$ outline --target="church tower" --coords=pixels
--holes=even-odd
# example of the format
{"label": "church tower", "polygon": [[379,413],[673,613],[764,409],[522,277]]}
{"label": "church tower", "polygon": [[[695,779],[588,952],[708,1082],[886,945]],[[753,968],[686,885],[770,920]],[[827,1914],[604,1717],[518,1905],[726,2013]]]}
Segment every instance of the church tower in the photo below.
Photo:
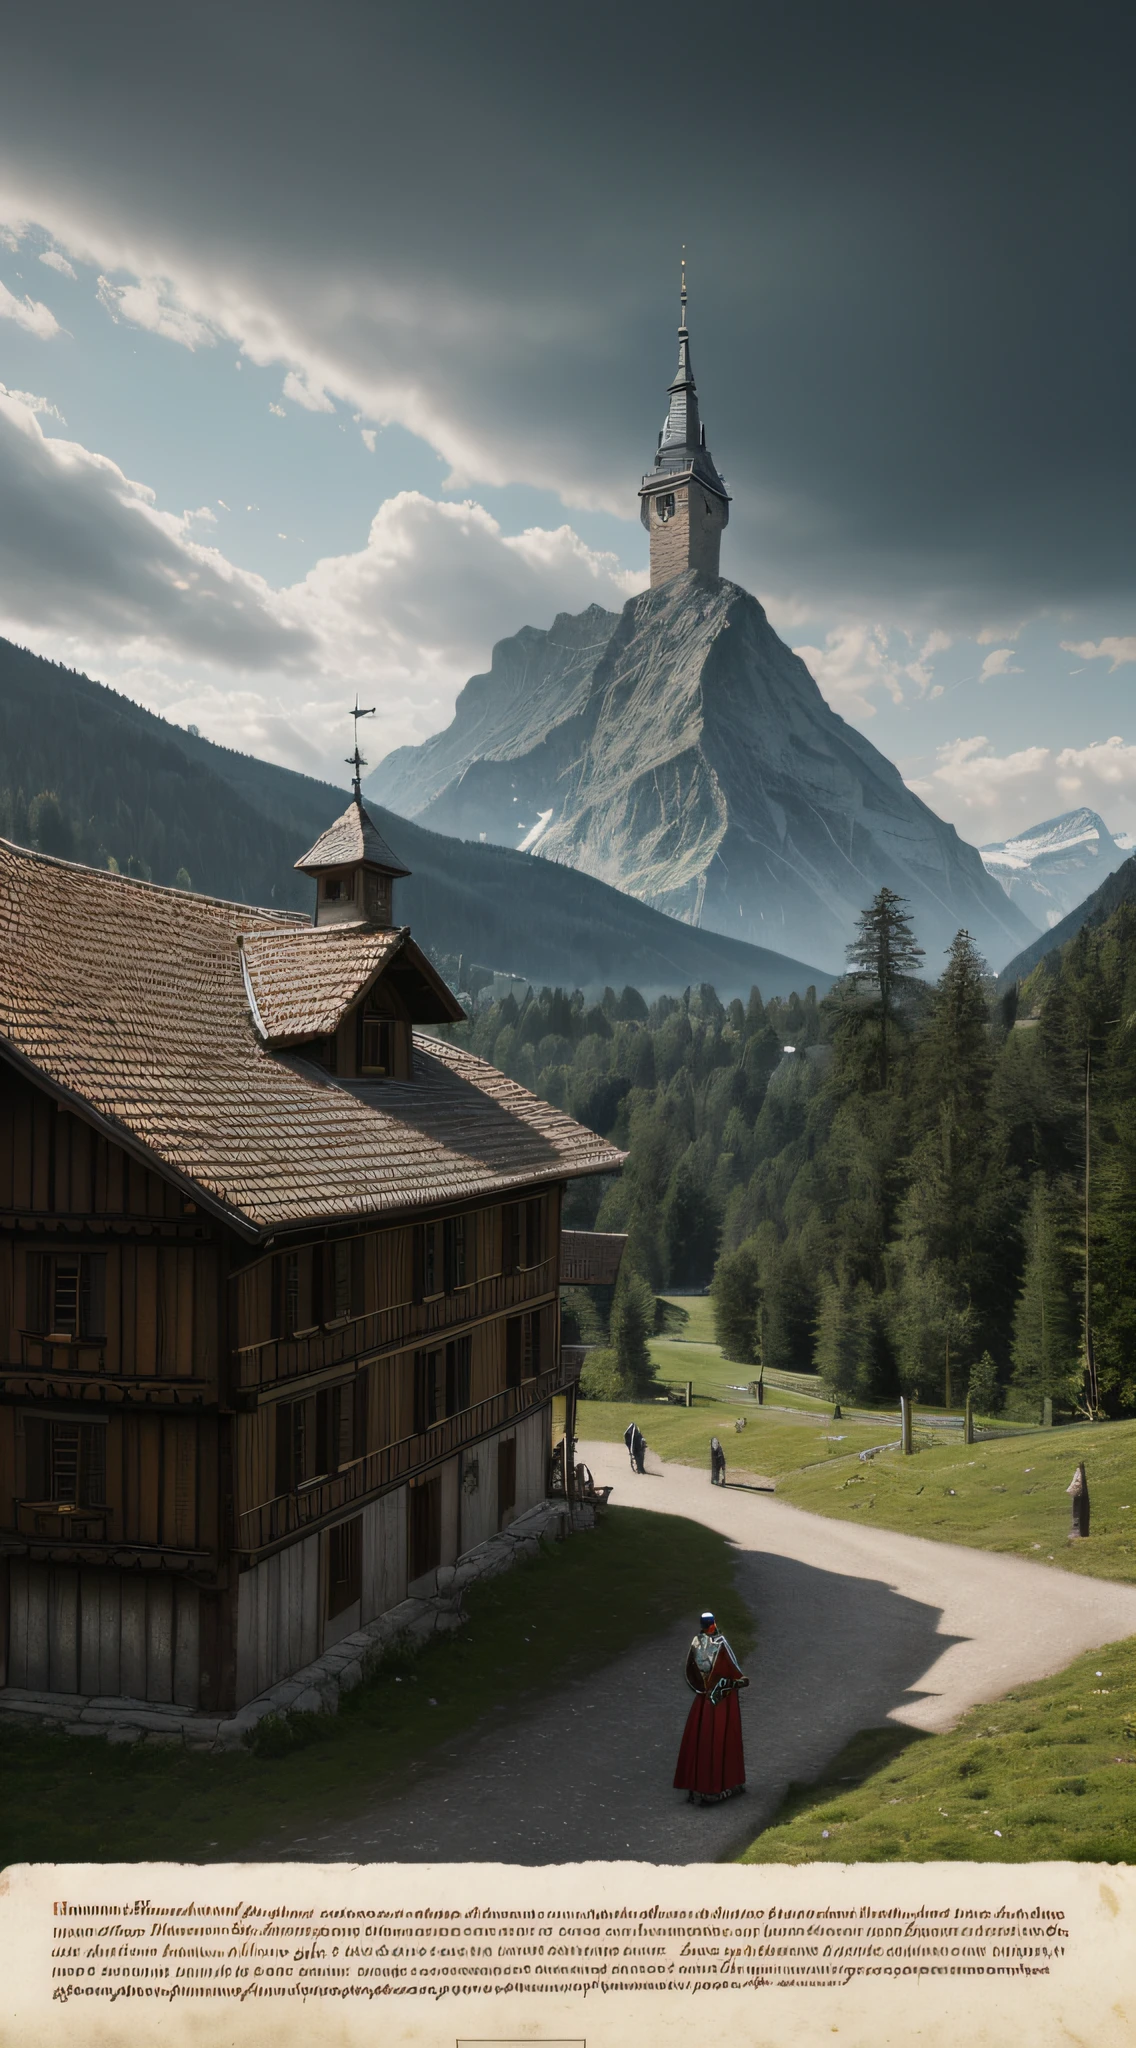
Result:
{"label": "church tower", "polygon": [[691,568],[714,580],[719,576],[720,537],[729,517],[729,496],[706,446],[705,429],[700,421],[697,395],[690,358],[685,257],[682,265],[678,369],[669,389],[669,406],[651,473],[645,476],[640,490],[641,518],[650,535],[650,580],[652,589]]}

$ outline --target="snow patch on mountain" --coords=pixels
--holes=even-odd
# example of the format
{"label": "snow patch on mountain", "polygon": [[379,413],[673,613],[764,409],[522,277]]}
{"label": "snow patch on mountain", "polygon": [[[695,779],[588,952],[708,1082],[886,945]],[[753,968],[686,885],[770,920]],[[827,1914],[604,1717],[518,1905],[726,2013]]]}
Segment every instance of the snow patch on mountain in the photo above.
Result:
{"label": "snow patch on mountain", "polygon": [[1050,929],[1081,904],[1127,856],[1135,841],[1130,833],[1113,836],[1099,814],[1087,807],[1081,807],[1035,825],[1007,840],[980,848],[983,864],[1005,892],[1034,923]]}

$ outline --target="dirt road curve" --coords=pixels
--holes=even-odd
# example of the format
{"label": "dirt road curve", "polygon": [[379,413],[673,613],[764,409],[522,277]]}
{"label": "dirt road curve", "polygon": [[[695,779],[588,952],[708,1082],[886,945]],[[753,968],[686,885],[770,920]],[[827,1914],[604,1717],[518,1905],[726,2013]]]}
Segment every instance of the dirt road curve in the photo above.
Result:
{"label": "dirt road curve", "polygon": [[809,1779],[857,1730],[893,1719],[930,1731],[948,1727],[967,1707],[1066,1665],[1080,1651],[1136,1634],[1136,1590],[1013,1559],[817,1517],[753,1491],[712,1487],[703,1472],[672,1464],[637,1478],[620,1447],[586,1443],[580,1449],[599,1481],[615,1483],[615,1501],[694,1518],[728,1535],[738,1547],[737,1582],[758,1623],[758,1645],[747,1664],[753,1685],[742,1697],[749,1792],[719,1808],[690,1807],[670,1786],[687,1703],[681,1666],[696,1617],[616,1660],[594,1683],[576,1683],[507,1725],[484,1727],[416,1772],[405,1788],[332,1829],[278,1839],[251,1853],[279,1858],[329,1860],[496,1860],[525,1863],[596,1859],[672,1862],[715,1860],[751,1838],[775,1811],[790,1779]]}

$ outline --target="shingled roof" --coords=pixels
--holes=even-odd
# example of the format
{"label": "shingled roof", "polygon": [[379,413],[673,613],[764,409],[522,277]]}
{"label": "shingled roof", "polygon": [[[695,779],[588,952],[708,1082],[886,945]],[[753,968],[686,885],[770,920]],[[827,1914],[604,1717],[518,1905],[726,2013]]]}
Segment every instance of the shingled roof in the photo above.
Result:
{"label": "shingled roof", "polygon": [[333,1033],[344,1014],[380,972],[396,961],[412,970],[424,997],[413,1014],[418,1022],[460,1021],[465,1012],[409,935],[409,929],[350,925],[315,928],[309,926],[243,933],[239,941],[254,1021],[265,1043],[279,1049]]}
{"label": "shingled roof", "polygon": [[355,798],[342,815],[325,831],[306,855],[294,864],[297,870],[308,873],[365,863],[396,876],[408,876],[410,872],[394,854],[360,800]]}
{"label": "shingled roof", "polygon": [[[309,940],[323,937],[296,917],[211,899],[30,853],[0,840],[0,1052],[253,1239],[305,1221],[393,1214],[617,1168],[625,1155],[463,1049],[416,1034],[413,1081],[338,1082],[311,1064],[267,1048],[254,1023],[241,950],[272,960],[281,941],[290,960],[293,934],[304,933],[305,957],[325,957]],[[275,1022],[296,1014],[286,975],[274,984]],[[354,932],[377,946],[404,934]],[[343,996],[341,978],[327,1007]]]}

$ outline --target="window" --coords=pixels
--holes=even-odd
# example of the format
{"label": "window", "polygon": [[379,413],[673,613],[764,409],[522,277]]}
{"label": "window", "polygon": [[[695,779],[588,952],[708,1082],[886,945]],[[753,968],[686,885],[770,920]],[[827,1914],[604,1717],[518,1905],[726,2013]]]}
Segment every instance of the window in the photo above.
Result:
{"label": "window", "polygon": [[350,1317],[353,1305],[352,1268],[352,1243],[348,1239],[334,1243],[330,1248],[329,1320],[340,1321]]}
{"label": "window", "polygon": [[441,1476],[437,1475],[429,1479],[412,1485],[408,1488],[408,1579],[411,1583],[437,1567],[441,1560]]}
{"label": "window", "polygon": [[330,1530],[328,1541],[327,1619],[335,1618],[361,1598],[362,1517],[358,1516]]}
{"label": "window", "polygon": [[514,1275],[521,1271],[539,1264],[543,1256],[543,1203],[539,1197],[522,1203],[506,1204],[503,1210],[503,1270],[506,1275]]}
{"label": "window", "polygon": [[516,1437],[505,1440],[499,1440],[497,1448],[498,1524],[502,1524],[506,1514],[516,1506]]}
{"label": "window", "polygon": [[49,1420],[32,1417],[25,1420],[26,1469],[25,1480],[28,1499],[87,1507],[105,1506],[106,1424]]}
{"label": "window", "polygon": [[451,1415],[470,1407],[471,1391],[472,1338],[468,1334],[449,1343],[446,1348],[446,1412]]}
{"label": "window", "polygon": [[389,1076],[394,1071],[396,1025],[392,1020],[364,1013],[361,1022],[360,1068],[362,1075]]}
{"label": "window", "polygon": [[502,1210],[502,1271],[508,1277],[520,1272],[523,1262],[523,1232],[522,1205],[517,1203],[505,1204]]}
{"label": "window", "polygon": [[27,1308],[28,1328],[35,1333],[70,1340],[100,1340],[106,1337],[106,1258],[104,1254],[35,1254],[29,1254],[27,1277]]}
{"label": "window", "polygon": [[449,1294],[464,1288],[467,1283],[467,1220],[464,1215],[446,1219],[443,1228],[444,1262],[444,1292]]}
{"label": "window", "polygon": [[300,1253],[295,1251],[284,1254],[278,1265],[278,1302],[277,1333],[282,1338],[292,1338],[301,1326],[300,1311]]}
{"label": "window", "polygon": [[414,1433],[421,1434],[444,1418],[447,1411],[446,1394],[446,1353],[442,1349],[417,1351],[414,1356]]}
{"label": "window", "polygon": [[442,1261],[439,1255],[439,1224],[428,1223],[416,1226],[414,1234],[414,1301],[419,1304],[442,1293]]}
{"label": "window", "polygon": [[542,1326],[540,1311],[510,1318],[506,1323],[506,1387],[520,1387],[522,1380],[537,1376],[541,1370]]}
{"label": "window", "polygon": [[345,900],[349,900],[353,894],[353,877],[349,876],[328,876],[323,881],[323,899],[327,902]]}
{"label": "window", "polygon": [[674,493],[663,493],[656,498],[656,509],[657,519],[661,522],[667,522],[674,516],[676,508],[676,502]]}
{"label": "window", "polygon": [[506,1344],[506,1378],[505,1383],[507,1388],[517,1388],[521,1385],[524,1346],[523,1333],[524,1317],[508,1319],[505,1330]]}
{"label": "window", "polygon": [[300,1400],[276,1403],[276,1495],[281,1495],[331,1475],[365,1455],[366,1447],[368,1374],[363,1371],[353,1379]]}

